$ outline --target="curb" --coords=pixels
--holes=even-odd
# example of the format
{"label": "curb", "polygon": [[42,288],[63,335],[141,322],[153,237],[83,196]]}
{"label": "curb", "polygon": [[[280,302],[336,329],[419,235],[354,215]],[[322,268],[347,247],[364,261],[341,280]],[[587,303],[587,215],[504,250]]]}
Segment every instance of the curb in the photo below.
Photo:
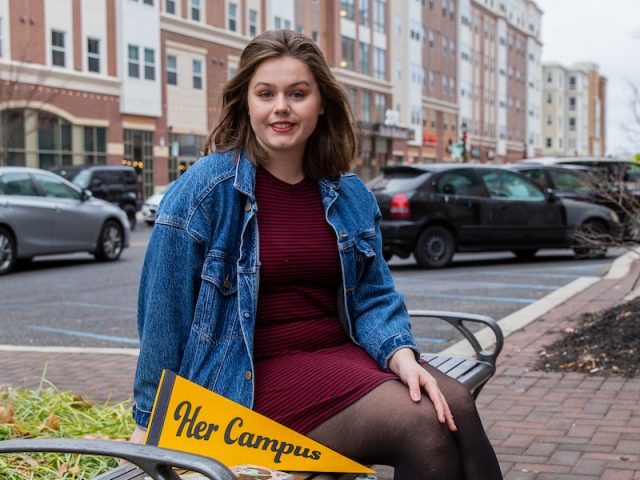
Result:
{"label": "curb", "polygon": [[[640,259],[640,247],[636,247],[614,260],[609,270],[605,276],[600,278],[585,277],[579,278],[531,304],[503,318],[497,322],[501,328],[505,339],[511,334],[522,328],[596,283],[605,280],[618,280],[623,278],[628,274],[633,263]],[[466,340],[461,340],[441,351],[442,354],[451,355],[474,356],[475,352]],[[495,337],[489,328],[485,328],[474,334],[484,349],[495,342]],[[623,299],[626,301],[640,296],[640,284]]]}

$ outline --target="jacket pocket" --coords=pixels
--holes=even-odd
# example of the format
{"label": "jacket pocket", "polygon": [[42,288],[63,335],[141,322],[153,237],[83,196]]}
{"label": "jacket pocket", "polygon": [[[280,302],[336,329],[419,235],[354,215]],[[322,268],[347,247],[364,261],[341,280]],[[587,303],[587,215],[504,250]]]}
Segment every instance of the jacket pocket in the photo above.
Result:
{"label": "jacket pocket", "polygon": [[375,234],[364,234],[357,238],[354,251],[355,255],[356,278],[359,281],[373,262],[374,262],[376,256],[375,251]]}
{"label": "jacket pocket", "polygon": [[193,325],[193,329],[197,331],[199,337],[211,343],[217,343],[227,340],[234,335],[233,326],[237,317],[237,268],[235,264],[216,257],[207,257],[203,266],[201,274],[202,281],[198,297]]}

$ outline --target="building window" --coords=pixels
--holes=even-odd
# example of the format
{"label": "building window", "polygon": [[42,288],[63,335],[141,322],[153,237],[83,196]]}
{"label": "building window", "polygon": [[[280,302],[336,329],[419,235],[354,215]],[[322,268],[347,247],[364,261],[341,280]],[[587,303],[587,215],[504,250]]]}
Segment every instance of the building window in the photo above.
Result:
{"label": "building window", "polygon": [[547,118],[547,122],[546,120],[547,125],[552,125],[552,115],[548,115]]}
{"label": "building window", "polygon": [[153,148],[153,132],[149,131],[124,129],[124,160],[137,165],[136,169],[138,173],[142,178],[142,188],[143,198],[147,198],[153,194],[154,187]]}
{"label": "building window", "polygon": [[143,3],[149,5],[153,6],[154,3],[153,0],[143,0]]}
{"label": "building window", "polygon": [[201,0],[191,0],[191,19],[195,21],[200,21],[201,15]]}
{"label": "building window", "polygon": [[574,111],[576,108],[576,98],[574,97],[570,97],[569,100],[569,110],[570,110]]}
{"label": "building window", "polygon": [[375,94],[374,103],[375,101],[376,118],[377,122],[381,123],[384,121],[386,106],[386,99],[385,95],[381,94]]}
{"label": "building window", "polygon": [[250,9],[249,12],[249,33],[251,37],[253,37],[257,35],[258,31],[258,13],[256,10]]}
{"label": "building window", "polygon": [[428,87],[430,91],[433,91],[435,88],[435,73],[433,69],[430,69],[428,75]]}
{"label": "building window", "polygon": [[202,61],[193,59],[192,63],[193,75],[193,88],[198,90],[202,90]]}
{"label": "building window", "polygon": [[355,67],[354,63],[355,55],[355,41],[349,37],[343,36],[341,37],[342,53],[342,59],[339,65],[343,68],[346,68],[353,71]]}
{"label": "building window", "polygon": [[546,146],[547,148],[551,148],[552,146],[552,138],[548,137],[546,139]]}
{"label": "building window", "polygon": [[100,127],[84,127],[84,163],[90,165],[101,165],[106,164],[106,128]]}
{"label": "building window", "polygon": [[234,3],[229,2],[228,7],[228,27],[230,31],[235,32],[237,31],[237,5]]}
{"label": "building window", "polygon": [[370,50],[369,45],[363,42],[360,42],[360,72],[365,75],[370,75],[370,58],[369,60]]}
{"label": "building window", "polygon": [[451,77],[449,79],[449,93],[451,97],[455,97],[456,90],[455,85],[455,78]]}
{"label": "building window", "polygon": [[170,14],[174,14],[176,13],[175,4],[175,0],[165,0],[165,12]]}
{"label": "building window", "polygon": [[435,43],[434,36],[434,32],[431,30],[430,29],[428,34],[429,40],[429,44],[430,48],[434,48]]}
{"label": "building window", "polygon": [[447,96],[448,92],[448,78],[444,73],[442,76],[441,90],[443,96]]}
{"label": "building window", "polygon": [[356,104],[356,92],[355,88],[351,87],[346,87],[347,96],[348,98],[351,109],[354,113],[356,110],[355,108]]}
{"label": "building window", "polygon": [[570,118],[569,121],[569,130],[571,131],[575,131],[576,129],[576,119],[574,118]]}
{"label": "building window", "polygon": [[13,166],[26,166],[25,131],[25,110],[17,109],[0,111],[0,117],[3,127],[0,131],[0,140],[3,148],[0,151],[0,165]]}
{"label": "building window", "polygon": [[39,168],[50,169],[56,166],[65,165],[70,165],[72,162],[72,125],[65,120],[49,112],[39,111],[37,116],[38,128],[38,146]]}
{"label": "building window", "polygon": [[371,122],[371,104],[370,93],[365,91],[366,92],[362,92],[361,118],[362,121],[367,122]]}
{"label": "building window", "polygon": [[569,79],[569,89],[571,90],[575,90],[576,88],[576,77],[574,76],[570,76]]}
{"label": "building window", "polygon": [[348,19],[353,20],[355,17],[354,0],[341,0],[340,4],[341,4],[340,16]]}
{"label": "building window", "polygon": [[277,16],[275,16],[274,19],[274,25],[276,29],[278,29],[282,28],[282,21],[281,17]]}
{"label": "building window", "polygon": [[447,55],[448,51],[448,42],[447,37],[443,35],[441,38],[442,48],[442,53],[443,55]]}
{"label": "building window", "polygon": [[402,64],[401,60],[396,59],[394,62],[394,79],[397,81],[401,80],[402,76]]}
{"label": "building window", "polygon": [[374,47],[374,78],[379,79],[386,79],[386,73],[385,50],[381,49],[377,47]]}
{"label": "building window", "polygon": [[87,41],[87,67],[90,72],[100,73],[100,40],[96,39],[88,38]]}
{"label": "building window", "polygon": [[55,30],[51,30],[51,51],[52,65],[61,67],[65,67],[65,32]]}
{"label": "building window", "polygon": [[553,94],[548,94],[547,97],[547,104],[551,104],[553,100],[552,95]]}
{"label": "building window", "polygon": [[177,57],[174,55],[167,55],[167,84],[172,85],[177,85]]}
{"label": "building window", "polygon": [[374,31],[385,33],[385,4],[384,0],[374,0],[373,25]]}
{"label": "building window", "polygon": [[138,46],[128,45],[128,76],[132,78],[140,78],[140,69],[139,48]]}
{"label": "building window", "polygon": [[144,48],[144,78],[147,80],[155,80],[155,54],[154,49]]}
{"label": "building window", "polygon": [[364,26],[368,26],[369,22],[369,0],[360,0],[359,5],[359,23]]}

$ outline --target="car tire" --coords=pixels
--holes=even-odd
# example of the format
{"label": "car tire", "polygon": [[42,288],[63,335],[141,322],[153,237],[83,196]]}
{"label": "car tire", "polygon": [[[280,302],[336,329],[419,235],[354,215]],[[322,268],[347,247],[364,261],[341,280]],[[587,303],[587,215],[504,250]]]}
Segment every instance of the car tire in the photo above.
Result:
{"label": "car tire", "polygon": [[145,220],[146,224],[150,227],[153,227],[155,223],[154,221]]}
{"label": "car tire", "polygon": [[450,263],[455,251],[455,241],[453,236],[449,230],[441,226],[432,226],[425,229],[418,238],[414,252],[414,255],[419,265],[424,268],[439,268],[446,267]]}
{"label": "car tire", "polygon": [[393,253],[389,251],[385,250],[383,250],[383,256],[384,260],[388,262],[393,256]]}
{"label": "car tire", "polygon": [[517,250],[512,250],[512,252],[517,258],[522,259],[531,259],[535,256],[538,251],[538,249],[519,249]]}
{"label": "car tire", "polygon": [[122,253],[124,241],[123,229],[121,225],[114,220],[108,220],[103,226],[98,241],[98,245],[94,254],[97,260],[102,261],[114,261],[118,259]]}
{"label": "car tire", "polygon": [[7,228],[0,227],[0,275],[2,275],[10,272],[16,261],[16,242],[11,232]]}
{"label": "car tire", "polygon": [[129,226],[131,231],[134,231],[137,223],[136,212],[135,208],[130,205],[125,205],[123,208],[126,214],[129,221]]}
{"label": "car tire", "polygon": [[608,234],[608,229],[602,222],[590,220],[583,223],[576,231],[574,235],[574,243],[572,248],[576,256],[580,258],[591,259],[603,258],[606,254],[608,249],[607,245],[593,241],[588,238],[580,237],[584,235],[589,236],[596,236]]}

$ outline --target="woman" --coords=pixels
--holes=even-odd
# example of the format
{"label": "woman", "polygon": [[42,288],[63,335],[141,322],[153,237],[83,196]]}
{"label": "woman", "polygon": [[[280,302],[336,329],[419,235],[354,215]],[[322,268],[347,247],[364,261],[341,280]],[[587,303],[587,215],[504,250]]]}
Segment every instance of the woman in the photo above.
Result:
{"label": "woman", "polygon": [[348,101],[315,43],[300,33],[282,30],[261,33],[243,50],[237,74],[224,86],[221,119],[207,139],[207,154],[185,173],[165,195],[150,240],[141,277],[138,318],[141,347],[134,388],[136,430],[133,441],[142,440],[162,368],[166,368],[288,426],[361,463],[393,465],[396,479],[443,478],[501,478],[498,464],[467,388],[426,365],[421,365],[402,296],[393,288],[392,278],[381,253],[380,216],[374,197],[349,170],[356,144]]}

